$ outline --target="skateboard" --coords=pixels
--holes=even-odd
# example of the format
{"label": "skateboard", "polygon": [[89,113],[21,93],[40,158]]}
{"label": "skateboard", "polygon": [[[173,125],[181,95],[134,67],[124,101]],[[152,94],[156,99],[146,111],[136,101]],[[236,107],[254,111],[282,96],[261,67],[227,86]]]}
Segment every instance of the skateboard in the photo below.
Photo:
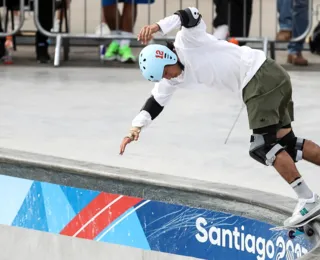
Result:
{"label": "skateboard", "polygon": [[314,230],[311,225],[311,222],[315,221],[317,218],[320,222],[320,214],[318,214],[301,222],[295,225],[287,226],[278,226],[271,228],[270,229],[270,230],[277,231],[284,230],[288,230],[287,236],[291,239],[297,238],[296,237],[304,234],[308,236],[308,237],[312,237],[314,234],[315,233]]}

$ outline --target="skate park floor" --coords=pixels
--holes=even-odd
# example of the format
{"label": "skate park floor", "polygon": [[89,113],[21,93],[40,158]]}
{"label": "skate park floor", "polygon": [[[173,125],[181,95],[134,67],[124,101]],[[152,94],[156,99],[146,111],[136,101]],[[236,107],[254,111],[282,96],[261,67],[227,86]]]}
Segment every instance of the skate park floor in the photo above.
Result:
{"label": "skate park floor", "polygon": [[[232,93],[210,89],[186,90],[178,90],[162,113],[141,135],[139,142],[130,144],[123,156],[119,156],[119,146],[123,137],[131,126],[131,122],[149,96],[153,85],[142,78],[138,69],[134,68],[78,67],[63,66],[56,68],[49,66],[2,66],[0,72],[1,83],[0,92],[0,143],[1,147],[108,165],[135,169],[234,185],[264,191],[295,198],[292,190],[273,168],[260,165],[248,156],[250,135],[245,108],[241,113],[226,144],[225,141],[241,109],[241,100]],[[318,132],[320,118],[318,114],[320,107],[317,96],[320,96],[319,72],[290,71],[293,85],[293,96],[295,103],[295,121],[293,125],[296,135],[320,143]],[[297,164],[298,168],[311,188],[320,194],[319,179],[319,168],[302,161]]]}

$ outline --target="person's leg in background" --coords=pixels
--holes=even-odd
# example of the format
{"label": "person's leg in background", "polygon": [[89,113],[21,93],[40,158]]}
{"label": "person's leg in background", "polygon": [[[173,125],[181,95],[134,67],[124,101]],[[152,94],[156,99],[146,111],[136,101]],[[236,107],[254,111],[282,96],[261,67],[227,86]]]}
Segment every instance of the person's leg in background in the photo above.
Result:
{"label": "person's leg in background", "polygon": [[[15,10],[19,5],[19,0],[5,0],[7,1],[0,0],[0,8],[3,7],[8,9],[9,10]],[[5,30],[9,32],[11,31],[11,19],[10,15],[9,18],[7,28],[5,28],[5,20],[4,18],[2,21],[1,14],[0,12],[0,32],[4,32]],[[7,54],[6,53],[6,46],[5,48],[6,37],[2,37],[4,38],[0,38],[0,59]],[[18,12],[14,11],[14,18],[15,20],[16,14]],[[13,21],[17,22],[16,21],[16,20]],[[15,23],[14,26],[16,26]],[[1,23],[3,22],[4,24]],[[4,27],[2,27],[3,25]]]}
{"label": "person's leg in background", "polygon": [[[102,0],[103,16],[104,20],[108,26],[110,30],[110,34],[116,36],[116,35],[120,35],[119,31],[120,25],[121,16],[117,5],[116,0]],[[111,42],[106,51],[104,55],[104,59],[109,61],[116,60],[118,56],[120,47],[120,39],[116,39]]]}
{"label": "person's leg in background", "polygon": [[213,35],[217,38],[221,40],[226,40],[229,35],[229,29],[228,25],[229,23],[228,10],[229,4],[229,0],[213,0],[215,7],[216,12],[216,16],[213,21],[213,26],[215,29]]}
{"label": "person's leg in background", "polygon": [[288,41],[291,39],[292,35],[292,0],[277,0],[277,4],[278,20],[280,29],[276,36],[276,40],[281,41]]}
{"label": "person's leg in background", "polygon": [[[60,22],[62,21],[63,23],[64,16],[64,12],[65,12],[64,8],[64,4],[63,6],[61,2],[61,5],[59,9],[55,11],[57,12],[56,13],[54,21],[53,28],[52,27],[51,32],[59,32],[60,26]],[[66,6],[66,10],[68,11],[70,6],[71,0],[65,0],[66,2],[65,1]]]}
{"label": "person's leg in background", "polygon": [[[49,32],[50,32],[51,29],[53,24],[53,5],[52,0],[49,0],[45,1],[39,1],[39,21],[43,29]],[[35,45],[36,49],[36,53],[37,61],[40,63],[48,63],[50,60],[50,56],[48,52],[48,37],[44,35],[38,30],[36,34],[36,41]]]}
{"label": "person's leg in background", "polygon": [[[214,4],[216,5],[216,11],[217,15],[214,20],[213,25],[215,29],[214,35],[219,39],[225,40],[228,36],[231,37],[248,37],[250,30],[251,19],[252,13],[252,4],[253,4],[252,0],[214,0]],[[242,43],[239,45],[243,45],[246,43]]]}
{"label": "person's leg in background", "polygon": [[96,27],[95,34],[98,35],[108,35],[108,27],[106,23],[106,20],[104,16],[103,6],[101,6],[101,19],[100,24]]}
{"label": "person's leg in background", "polygon": [[[120,25],[120,32],[122,36],[127,37],[132,37],[134,36],[133,31],[137,16],[137,2],[140,2],[136,0],[134,2],[131,0],[126,0],[124,4],[123,11],[121,18]],[[127,62],[131,63],[136,61],[136,58],[132,53],[130,46],[130,39],[122,39],[120,42],[119,56],[119,60],[122,62],[127,63]]]}
{"label": "person's leg in background", "polygon": [[[118,2],[124,2],[123,11],[121,16],[116,4],[116,0],[102,0],[103,7],[104,13],[104,18],[108,26],[109,26],[111,35],[120,35],[129,37],[133,37],[133,31],[137,16],[137,4],[143,4],[154,3],[154,0],[118,0]],[[131,63],[136,61],[136,57],[132,53],[130,46],[130,39],[124,39],[122,40],[113,40],[107,49],[104,55],[104,60],[113,60],[117,59],[125,63]],[[117,18],[118,20],[118,29],[117,26]]]}
{"label": "person's leg in background", "polygon": [[[0,60],[5,54],[5,38],[0,38]],[[0,32],[3,32],[2,23],[1,13],[0,15]]]}
{"label": "person's leg in background", "polygon": [[[13,25],[14,31],[20,24],[20,11],[18,10],[14,10],[13,15],[14,13],[14,20],[13,18],[14,22]],[[11,19],[9,19],[8,29],[11,30],[12,26],[11,23]],[[14,7],[17,9],[20,7],[18,6]]]}
{"label": "person's leg in background", "polygon": [[[230,29],[230,37],[248,37],[250,32],[251,19],[252,15],[252,10],[253,0],[230,0],[231,6]],[[247,43],[243,42],[238,45],[244,45]]]}
{"label": "person's leg in background", "polygon": [[[292,34],[293,38],[296,38],[300,36],[306,31],[308,24],[309,20],[308,19],[308,0],[293,0],[293,7],[292,20],[293,30]],[[305,38],[298,42],[293,42],[289,43],[288,48],[288,63],[295,65],[305,66],[308,65],[308,61],[302,56],[303,46],[304,46]]]}
{"label": "person's leg in background", "polygon": [[[121,35],[123,36],[130,37],[134,37],[133,30],[134,32],[134,27],[136,22],[138,10],[137,11],[137,6],[140,4],[153,4],[155,0],[124,0],[124,6],[120,24]],[[130,46],[130,39],[124,39],[120,41],[120,45],[119,58],[121,62],[127,63],[131,63],[136,61],[136,58],[132,53]]]}

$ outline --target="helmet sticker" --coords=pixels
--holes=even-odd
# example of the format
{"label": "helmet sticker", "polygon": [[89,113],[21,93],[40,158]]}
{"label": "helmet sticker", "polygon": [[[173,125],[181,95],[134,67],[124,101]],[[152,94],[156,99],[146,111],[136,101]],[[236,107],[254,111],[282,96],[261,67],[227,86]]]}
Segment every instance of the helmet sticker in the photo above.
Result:
{"label": "helmet sticker", "polygon": [[159,50],[156,50],[156,56],[154,57],[162,59],[164,58],[164,52]]}

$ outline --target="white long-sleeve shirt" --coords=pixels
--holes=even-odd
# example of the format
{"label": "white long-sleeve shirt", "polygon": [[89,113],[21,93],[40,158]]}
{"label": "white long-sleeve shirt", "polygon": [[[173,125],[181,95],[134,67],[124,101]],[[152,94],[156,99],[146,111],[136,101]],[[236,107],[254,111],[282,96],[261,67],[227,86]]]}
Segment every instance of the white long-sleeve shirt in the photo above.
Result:
{"label": "white long-sleeve shirt", "polygon": [[[239,94],[253,77],[266,59],[266,55],[263,51],[250,48],[246,46],[239,46],[223,40],[219,40],[212,35],[206,32],[206,25],[202,18],[200,22],[196,27],[188,28],[182,27],[176,36],[174,44],[177,55],[180,61],[184,66],[184,70],[182,74],[176,78],[169,80],[163,79],[154,86],[151,93],[158,104],[164,107],[177,88],[196,88],[202,85],[213,88],[221,88],[228,89]],[[164,35],[173,30],[181,27],[181,22],[178,15],[172,15],[159,21],[158,23]],[[143,127],[149,125],[152,121],[151,116],[147,110],[143,110],[132,120],[132,126]]]}

